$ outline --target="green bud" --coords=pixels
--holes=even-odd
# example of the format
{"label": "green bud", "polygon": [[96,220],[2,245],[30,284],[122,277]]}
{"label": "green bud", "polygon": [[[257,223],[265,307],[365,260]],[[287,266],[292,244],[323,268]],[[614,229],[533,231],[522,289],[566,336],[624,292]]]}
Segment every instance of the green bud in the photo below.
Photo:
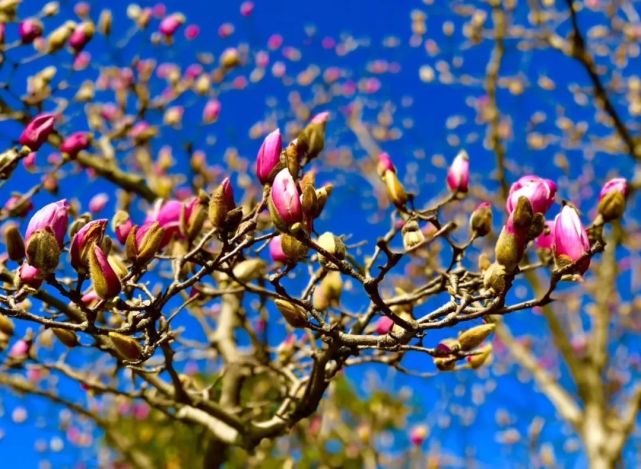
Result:
{"label": "green bud", "polygon": [[280,299],[276,299],[275,303],[278,309],[283,316],[287,323],[296,328],[301,328],[307,326],[307,314],[305,309],[299,305]]}
{"label": "green bud", "polygon": [[139,361],[143,356],[143,351],[142,347],[134,338],[115,332],[109,332],[109,338],[110,338],[114,349],[120,357],[122,359],[130,361]]}
{"label": "green bud", "polygon": [[52,273],[56,268],[58,264],[60,255],[60,249],[56,239],[52,232],[46,229],[36,231],[31,234],[27,247],[27,258],[30,265],[39,269],[44,273]]}
{"label": "green bud", "polygon": [[10,259],[17,262],[21,261],[25,255],[25,247],[23,239],[18,229],[17,225],[13,224],[9,224],[4,231],[5,243],[7,247],[7,253]]}
{"label": "green bud", "polygon": [[495,329],[495,324],[491,323],[476,326],[461,333],[458,338],[462,350],[469,351],[477,347],[484,342]]}
{"label": "green bud", "polygon": [[52,331],[57,338],[66,346],[72,348],[78,345],[78,339],[76,335],[73,331],[67,329],[57,328],[52,328]]}

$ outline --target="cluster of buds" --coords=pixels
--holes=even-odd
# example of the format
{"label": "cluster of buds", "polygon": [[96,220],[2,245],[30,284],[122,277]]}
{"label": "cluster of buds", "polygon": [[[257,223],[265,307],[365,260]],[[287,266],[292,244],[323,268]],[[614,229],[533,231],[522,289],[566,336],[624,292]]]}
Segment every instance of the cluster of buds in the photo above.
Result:
{"label": "cluster of buds", "polygon": [[439,370],[444,371],[454,370],[457,361],[465,358],[469,367],[473,369],[477,369],[486,363],[492,352],[492,345],[490,344],[481,347],[486,340],[494,331],[495,325],[491,323],[486,323],[461,332],[457,338],[453,338],[445,339],[438,344],[435,350],[434,363]]}

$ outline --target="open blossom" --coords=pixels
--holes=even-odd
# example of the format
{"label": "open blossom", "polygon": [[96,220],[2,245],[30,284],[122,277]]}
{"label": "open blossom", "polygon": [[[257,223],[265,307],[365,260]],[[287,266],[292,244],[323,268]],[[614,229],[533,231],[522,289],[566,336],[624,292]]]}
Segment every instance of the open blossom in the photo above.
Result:
{"label": "open blossom", "polygon": [[91,133],[85,132],[76,132],[65,139],[61,145],[60,149],[63,153],[67,153],[72,159],[76,157],[80,151],[85,150],[91,145],[92,137]]}
{"label": "open blossom", "polygon": [[25,145],[33,151],[38,150],[47,139],[54,129],[55,119],[55,115],[51,113],[45,113],[37,116],[29,123],[21,135],[19,141],[20,144]]}
{"label": "open blossom", "polygon": [[281,228],[286,229],[303,220],[303,212],[300,200],[300,195],[295,181],[287,168],[283,168],[275,177],[271,191],[270,200],[270,205],[275,223]]}
{"label": "open blossom", "polygon": [[268,184],[273,179],[275,171],[279,164],[282,147],[282,137],[278,128],[266,136],[258,152],[256,163],[256,170],[258,178],[262,184]]}
{"label": "open blossom", "polygon": [[[554,227],[554,253],[558,263],[562,265],[580,260],[590,249],[590,244],[587,232],[583,226],[576,210],[572,206],[566,205],[562,209],[560,214],[555,218]],[[576,266],[579,273],[584,273],[590,265],[590,258],[585,258]]]}
{"label": "open blossom", "polygon": [[511,186],[508,197],[507,204],[507,210],[510,214],[516,207],[519,197],[524,196],[529,200],[532,207],[533,212],[545,214],[549,208],[553,205],[555,199],[557,188],[556,184],[551,180],[541,178],[535,175],[527,175],[522,177]]}
{"label": "open blossom", "polygon": [[68,222],[69,205],[66,199],[49,204],[39,210],[34,214],[29,222],[25,235],[25,239],[27,243],[34,232],[42,230],[49,230],[54,236],[60,248],[62,249]]}
{"label": "open blossom", "polygon": [[466,151],[462,150],[455,158],[448,170],[447,177],[447,182],[448,186],[452,192],[458,192],[465,193],[468,191],[469,179],[469,158]]}

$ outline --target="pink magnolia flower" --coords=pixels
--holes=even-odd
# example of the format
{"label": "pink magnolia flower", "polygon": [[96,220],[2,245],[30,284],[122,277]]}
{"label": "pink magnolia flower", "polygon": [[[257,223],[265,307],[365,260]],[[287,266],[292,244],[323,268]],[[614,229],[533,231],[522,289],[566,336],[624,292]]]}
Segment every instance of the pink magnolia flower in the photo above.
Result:
{"label": "pink magnolia flower", "polygon": [[244,1],[240,6],[240,12],[242,16],[247,17],[251,15],[255,7],[254,2],[250,1]]}
{"label": "pink magnolia flower", "polygon": [[[590,244],[587,232],[583,226],[577,212],[573,207],[566,205],[562,209],[560,214],[555,218],[554,227],[554,253],[558,260],[576,262],[589,252],[590,248]],[[576,266],[580,274],[584,273],[590,265],[590,258],[585,258]]]}
{"label": "pink magnolia flower", "polygon": [[330,115],[330,113],[326,111],[317,114],[313,116],[310,122],[314,124],[322,125],[327,123],[329,119]]}
{"label": "pink magnolia flower", "polygon": [[384,174],[385,171],[391,171],[395,173],[396,169],[394,164],[390,156],[387,152],[383,152],[378,155],[378,170],[379,174]]}
{"label": "pink magnolia flower", "polygon": [[43,35],[43,28],[42,24],[38,19],[28,18],[20,23],[18,32],[22,42],[28,44],[33,42],[37,38]]}
{"label": "pink magnolia flower", "polygon": [[87,264],[87,253],[92,244],[96,243],[100,243],[104,235],[107,223],[107,219],[101,219],[88,222],[74,235],[70,245],[70,254],[71,264],[77,271],[85,268]]}
{"label": "pink magnolia flower", "polygon": [[71,159],[76,157],[80,151],[85,150],[91,145],[92,137],[90,133],[86,132],[76,132],[71,135],[65,139],[61,145],[60,149],[63,153],[67,153]]}
{"label": "pink magnolia flower", "polygon": [[120,280],[110,263],[107,256],[104,252],[95,242],[93,245],[93,254],[95,257],[95,266],[98,270],[97,272],[92,265],[91,272],[91,277],[94,285],[94,289],[99,297],[103,299],[109,299],[114,297],[120,292],[121,288]]}
{"label": "pink magnolia flower", "polygon": [[626,178],[613,178],[606,183],[602,188],[599,195],[599,201],[609,194],[614,192],[615,193],[621,193],[626,199],[629,194],[629,187]]}
{"label": "pink magnolia flower", "polygon": [[91,198],[88,205],[89,211],[94,214],[99,212],[103,210],[109,201],[109,195],[106,193],[98,193]]}
{"label": "pink magnolia flower", "polygon": [[376,324],[376,333],[380,335],[384,335],[388,333],[393,329],[394,323],[392,319],[386,316],[382,316],[384,317],[379,318]]}
{"label": "pink magnolia flower", "polygon": [[185,38],[188,40],[193,40],[197,38],[200,34],[200,29],[199,25],[191,24],[186,27],[185,32]]}
{"label": "pink magnolia flower", "polygon": [[42,274],[40,270],[32,266],[25,261],[18,269],[18,275],[21,282],[32,287],[33,288],[38,289],[41,285],[43,281]]}
{"label": "pink magnolia flower", "polygon": [[285,253],[282,248],[282,239],[280,235],[271,239],[269,246],[269,252],[271,257],[273,261],[278,262],[285,264],[289,263],[290,261],[289,257]]}
{"label": "pink magnolia flower", "polygon": [[62,249],[68,222],[69,205],[66,198],[57,202],[51,203],[43,207],[34,214],[29,222],[25,235],[26,242],[28,242],[32,234],[39,230],[48,230],[53,233],[60,248]]}
{"label": "pink magnolia flower", "polygon": [[87,23],[83,23],[75,28],[71,35],[69,39],[69,45],[75,53],[79,53],[87,44],[93,36],[93,27]]}
{"label": "pink magnolia flower", "polygon": [[[184,233],[181,232],[181,217],[184,217],[184,220],[189,220],[198,202],[197,197],[193,197],[183,202],[178,200],[170,200],[164,203],[160,201],[155,205],[154,209],[147,217],[143,226],[137,233],[137,239],[142,239],[141,231],[145,225],[150,225],[157,221],[161,228],[165,229],[165,233],[162,244],[165,245],[170,241],[173,235],[184,236]],[[232,194],[232,204],[233,202],[233,192]]]}
{"label": "pink magnolia flower", "polygon": [[119,241],[123,244],[125,243],[128,236],[130,232],[134,225],[130,217],[129,217],[124,220],[125,221],[121,221],[114,227],[114,231]]}
{"label": "pink magnolia flower", "polygon": [[412,444],[416,446],[420,446],[424,442],[427,437],[428,433],[428,428],[424,425],[414,425],[410,431],[409,437]]}
{"label": "pink magnolia flower", "polygon": [[55,121],[56,116],[52,113],[45,113],[37,116],[29,123],[21,135],[19,141],[20,144],[25,145],[33,151],[37,151],[42,146],[54,129]]}
{"label": "pink magnolia flower", "polygon": [[272,180],[274,171],[279,164],[282,147],[282,137],[278,128],[266,136],[259,150],[256,161],[256,170],[258,178],[262,184],[268,184]]}
{"label": "pink magnolia flower", "polygon": [[526,197],[530,202],[533,212],[545,214],[554,202],[557,189],[556,184],[551,180],[541,178],[535,175],[527,175],[522,177],[511,186],[508,197],[507,204],[507,210],[510,214],[517,205],[518,199],[522,196]]}
{"label": "pink magnolia flower", "polygon": [[203,121],[206,123],[210,123],[215,122],[218,118],[220,114],[221,110],[221,104],[219,100],[215,99],[209,99],[206,104],[203,111]]}
{"label": "pink magnolia flower", "polygon": [[465,151],[461,151],[455,158],[448,170],[447,177],[447,182],[448,186],[452,192],[458,192],[465,193],[468,191],[469,177],[469,157]]}
{"label": "pink magnolia flower", "polygon": [[303,218],[303,212],[300,200],[300,195],[295,181],[287,168],[283,168],[275,177],[270,195],[272,203],[280,222],[285,226],[290,227],[295,223],[302,222]]}
{"label": "pink magnolia flower", "polygon": [[161,22],[159,26],[160,33],[167,37],[172,37],[175,33],[185,21],[185,17],[181,14],[175,13],[164,18]]}
{"label": "pink magnolia flower", "polygon": [[537,237],[536,242],[536,247],[540,249],[553,249],[554,243],[554,221],[546,221],[544,230],[542,234]]}
{"label": "pink magnolia flower", "polygon": [[27,356],[29,352],[30,348],[30,343],[23,339],[21,339],[15,342],[9,351],[9,356],[15,358],[23,358]]}

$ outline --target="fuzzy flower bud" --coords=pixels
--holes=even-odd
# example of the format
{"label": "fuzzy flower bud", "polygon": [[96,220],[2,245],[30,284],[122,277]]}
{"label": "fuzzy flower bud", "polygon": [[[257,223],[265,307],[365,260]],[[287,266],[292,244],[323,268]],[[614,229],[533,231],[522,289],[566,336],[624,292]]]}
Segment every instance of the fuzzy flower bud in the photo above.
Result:
{"label": "fuzzy flower bud", "polygon": [[599,195],[598,212],[603,218],[605,222],[613,221],[621,217],[624,212],[627,198],[629,194],[629,188],[625,178],[614,178],[606,183],[601,190]]}
{"label": "fuzzy flower bud", "polygon": [[65,198],[62,200],[49,204],[37,211],[32,217],[27,227],[25,238],[28,242],[34,232],[42,230],[49,230],[54,236],[60,250],[63,247],[65,234],[67,229],[69,205]]}
{"label": "fuzzy flower bud", "polygon": [[100,244],[104,236],[105,230],[107,223],[105,219],[91,221],[83,226],[73,237],[70,247],[70,252],[71,264],[77,272],[86,273],[89,262],[89,254],[92,249],[94,244]]}
{"label": "fuzzy flower bud", "polygon": [[269,252],[271,257],[274,262],[279,262],[285,264],[293,263],[291,258],[283,251],[282,244],[282,235],[278,235],[271,239],[269,245]]}
{"label": "fuzzy flower bud", "polygon": [[492,213],[491,204],[488,202],[481,202],[472,213],[470,217],[470,228],[475,235],[481,237],[485,236],[492,231]]}
{"label": "fuzzy flower bud", "polygon": [[112,229],[115,233],[117,238],[123,244],[125,243],[130,232],[133,227],[133,223],[128,213],[120,209],[114,216],[112,220]]}
{"label": "fuzzy flower bud", "polygon": [[37,38],[42,36],[43,32],[43,27],[41,22],[36,19],[30,18],[26,19],[19,24],[19,28],[18,32],[22,42],[26,44],[30,44]]}
{"label": "fuzzy flower bud", "polygon": [[167,37],[172,37],[175,33],[185,21],[185,16],[179,13],[175,13],[164,18],[161,22],[159,26],[159,30],[161,34]]}
{"label": "fuzzy flower bud", "polygon": [[305,309],[300,305],[281,299],[276,299],[275,304],[282,315],[289,325],[296,328],[301,328],[307,326],[307,314]]}
{"label": "fuzzy flower bud", "polygon": [[21,284],[24,284],[36,289],[40,287],[43,281],[43,275],[41,271],[37,268],[25,262],[20,267],[18,271],[18,278]]}
{"label": "fuzzy flower bud", "polygon": [[25,244],[17,226],[13,223],[6,226],[4,233],[5,243],[7,247],[7,253],[10,260],[21,262],[25,255]]}
{"label": "fuzzy flower bud", "polygon": [[222,182],[214,191],[210,199],[208,213],[209,220],[214,228],[223,229],[225,226],[229,213],[235,209],[234,194],[230,179],[227,177]]}
{"label": "fuzzy flower bud", "polygon": [[107,256],[99,246],[95,242],[89,250],[89,267],[90,277],[92,281],[94,290],[99,297],[103,299],[111,299],[120,293],[121,289],[121,284],[120,279],[109,262]]}

